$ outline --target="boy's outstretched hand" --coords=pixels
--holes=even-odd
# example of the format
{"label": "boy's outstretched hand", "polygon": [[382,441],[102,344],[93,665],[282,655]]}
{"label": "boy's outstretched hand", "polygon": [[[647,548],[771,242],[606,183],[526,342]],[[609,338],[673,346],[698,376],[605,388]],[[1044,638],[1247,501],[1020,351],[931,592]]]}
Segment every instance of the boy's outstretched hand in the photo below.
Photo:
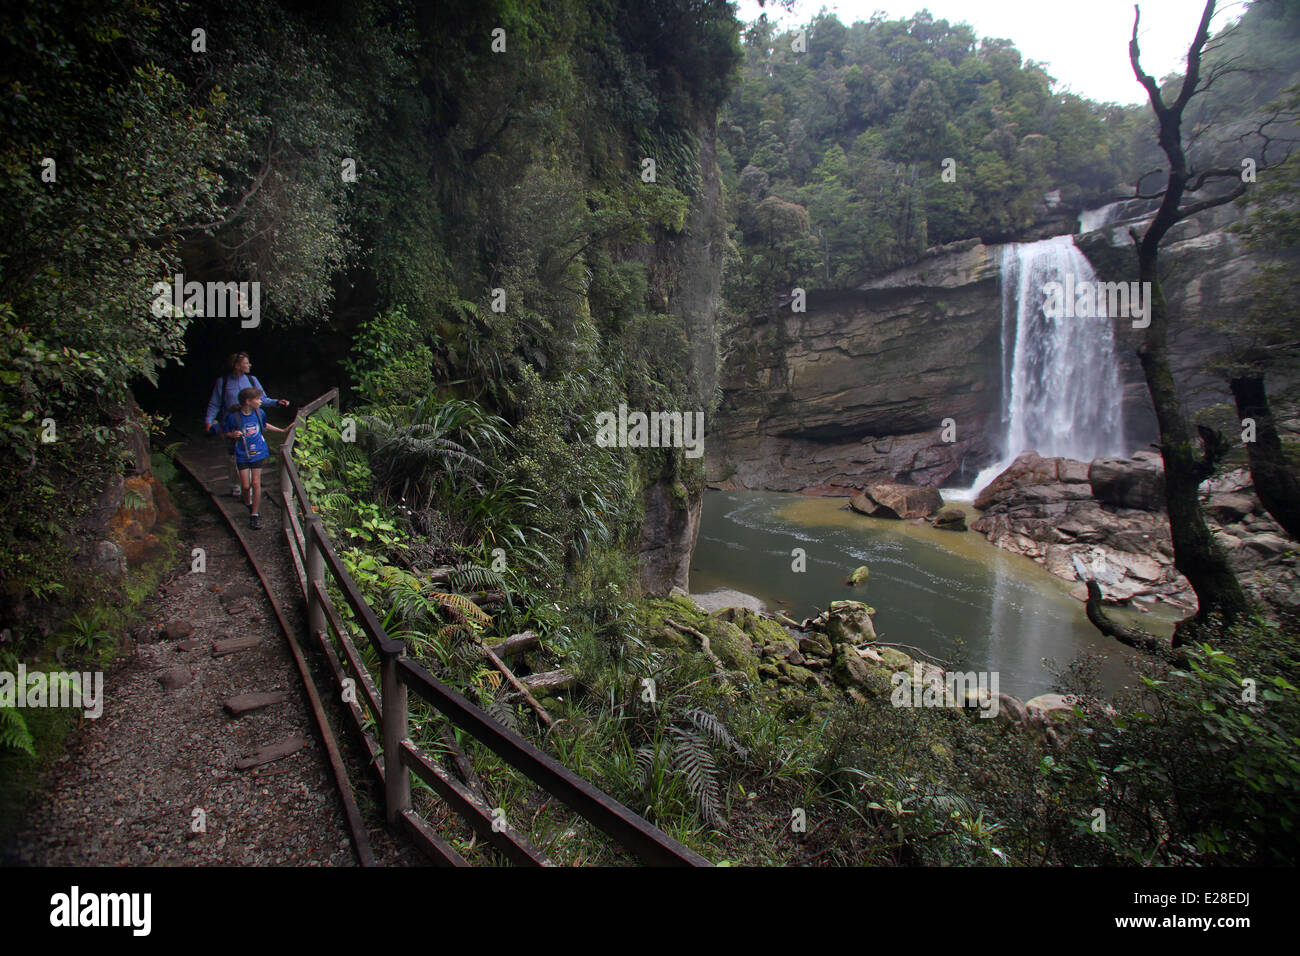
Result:
{"label": "boy's outstretched hand", "polygon": [[277,405],[281,407],[287,407],[291,404],[287,399],[278,400]]}

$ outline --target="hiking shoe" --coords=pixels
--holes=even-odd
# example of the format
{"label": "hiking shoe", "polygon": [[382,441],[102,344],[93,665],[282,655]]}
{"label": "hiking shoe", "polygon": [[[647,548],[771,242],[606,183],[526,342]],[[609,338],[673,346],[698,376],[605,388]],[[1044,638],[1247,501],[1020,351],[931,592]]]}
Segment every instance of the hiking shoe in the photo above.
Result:
{"label": "hiking shoe", "polygon": [[253,530],[257,530],[261,529],[261,519],[260,514],[252,514],[250,517],[250,526]]}

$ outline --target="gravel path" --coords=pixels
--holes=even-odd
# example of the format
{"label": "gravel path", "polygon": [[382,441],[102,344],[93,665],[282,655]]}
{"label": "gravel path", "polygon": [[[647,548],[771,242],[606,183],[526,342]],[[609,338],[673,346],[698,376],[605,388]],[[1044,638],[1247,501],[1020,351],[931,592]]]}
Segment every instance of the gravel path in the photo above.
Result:
{"label": "gravel path", "polygon": [[[298,671],[273,611],[237,540],[206,496],[194,490],[190,497],[207,505],[184,516],[176,572],[149,603],[147,621],[135,629],[136,647],[105,674],[105,703],[102,718],[84,721],[51,771],[44,794],[32,800],[25,829],[4,852],[4,862],[41,865],[356,865],[355,857],[337,789],[315,727]],[[248,531],[247,508],[231,497],[220,498],[222,509],[235,516],[295,629],[301,627],[301,601],[280,528],[280,511],[266,500],[278,492],[278,474],[271,469],[264,475],[263,529]],[[377,862],[388,865],[420,864],[420,856],[385,830],[370,793],[357,791]],[[218,492],[226,491],[219,443],[199,441],[184,450],[195,471]],[[236,759],[297,734],[306,743],[291,755],[249,770],[234,769]],[[285,700],[237,719],[226,714],[222,704],[236,694],[283,691]],[[218,657],[212,655],[215,641],[256,637],[254,648]],[[206,572],[190,573],[192,548],[204,548]],[[351,779],[365,781],[362,769],[349,758]],[[182,685],[168,690],[163,678]]]}

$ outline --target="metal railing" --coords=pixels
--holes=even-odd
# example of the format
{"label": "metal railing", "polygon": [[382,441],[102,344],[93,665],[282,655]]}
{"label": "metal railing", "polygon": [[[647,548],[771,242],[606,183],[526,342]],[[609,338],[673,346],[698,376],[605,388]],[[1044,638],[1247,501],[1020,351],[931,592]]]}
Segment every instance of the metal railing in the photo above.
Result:
{"label": "metal railing", "polygon": [[[405,655],[406,646],[388,635],[338,555],[305,490],[292,456],[298,424],[327,404],[339,407],[338,389],[332,389],[299,410],[280,452],[283,466],[282,497],[284,531],[306,604],[307,628],[329,662],[354,733],[368,754],[369,762],[383,785],[388,823],[401,826],[435,861],[452,865],[468,864],[412,806],[411,773],[425,783],[472,829],[516,865],[551,865],[543,854],[468,787],[446,771],[409,739],[409,692],[413,692],[456,727],[469,734],[645,864],[708,866],[710,861],[675,840],[501,724]],[[337,588],[369,646],[379,659],[380,683],[376,685],[330,594],[327,579]],[[367,727],[367,709],[381,732],[377,741]]]}

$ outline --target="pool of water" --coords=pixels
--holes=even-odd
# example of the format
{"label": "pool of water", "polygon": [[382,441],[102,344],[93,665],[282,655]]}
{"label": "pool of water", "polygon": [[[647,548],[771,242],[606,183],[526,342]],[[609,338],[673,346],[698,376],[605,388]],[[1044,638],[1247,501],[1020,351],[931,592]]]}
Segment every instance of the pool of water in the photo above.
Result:
{"label": "pool of water", "polygon": [[[702,523],[691,567],[690,589],[694,594],[727,587],[749,593],[798,620],[812,615],[835,599],[860,599],[878,610],[873,622],[882,641],[916,646],[940,660],[960,664],[962,670],[998,671],[1000,690],[1025,699],[1050,690],[1054,679],[1042,661],[1048,657],[1060,669],[1085,651],[1102,655],[1100,675],[1104,688],[1113,691],[1135,680],[1125,662],[1132,651],[1099,634],[1086,620],[1083,604],[1068,594],[1070,587],[1030,560],[1000,551],[975,532],[958,533],[863,516],[848,509],[846,499],[809,497],[760,492],[706,492]],[[844,584],[847,574],[862,564],[870,569],[869,582],[854,589]],[[1153,632],[1167,631],[1168,623],[1144,614],[1140,623]],[[806,551],[806,571],[792,571],[796,547]]]}

